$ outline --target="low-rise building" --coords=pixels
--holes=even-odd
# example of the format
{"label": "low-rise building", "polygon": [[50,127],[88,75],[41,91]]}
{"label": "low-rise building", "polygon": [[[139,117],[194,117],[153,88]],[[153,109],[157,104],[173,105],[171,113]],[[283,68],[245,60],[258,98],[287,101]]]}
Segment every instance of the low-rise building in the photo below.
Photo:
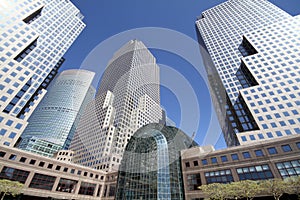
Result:
{"label": "low-rise building", "polygon": [[292,176],[300,176],[300,135],[291,135],[291,136],[258,143],[249,145],[238,146],[216,151],[211,147],[195,147],[181,151],[182,167],[185,190],[185,200],[197,200],[204,197],[203,193],[199,190],[199,186],[212,183],[229,183],[234,181],[249,180],[261,180],[277,178],[286,178]]}
{"label": "low-rise building", "polygon": [[86,199],[93,200],[99,199],[108,200],[114,199],[117,179],[117,172],[113,173],[109,173],[102,171],[82,166],[63,160],[58,160],[55,158],[50,158],[18,149],[1,146],[0,149],[0,179],[7,179],[23,183],[25,187],[22,191],[22,199],[26,200],[39,199],[74,199],[82,200]]}
{"label": "low-rise building", "polygon": [[[254,180],[260,180],[278,178],[284,178],[300,175],[300,135],[290,135],[292,136],[262,142],[256,144],[233,147],[221,150],[214,150],[213,146],[197,147],[186,149],[181,151],[181,165],[185,199],[190,200],[198,200],[204,198],[204,194],[199,189],[200,185],[214,183],[228,183],[247,179]],[[24,200],[41,199],[74,199],[83,200],[87,199],[92,200],[111,200],[115,198],[117,187],[118,172],[106,172],[75,164],[67,160],[73,153],[70,151],[62,151],[54,158],[45,157],[40,155],[14,148],[2,146],[0,148],[0,179],[7,179],[20,182],[24,184],[24,188],[20,199]]]}

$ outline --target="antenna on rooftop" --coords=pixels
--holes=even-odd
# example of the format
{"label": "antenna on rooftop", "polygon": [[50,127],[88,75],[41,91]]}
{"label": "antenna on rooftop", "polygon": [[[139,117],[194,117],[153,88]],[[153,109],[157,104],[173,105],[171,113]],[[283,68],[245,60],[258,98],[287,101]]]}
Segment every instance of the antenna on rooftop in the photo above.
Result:
{"label": "antenna on rooftop", "polygon": [[194,131],[191,137],[192,139],[193,141],[196,135],[196,132]]}

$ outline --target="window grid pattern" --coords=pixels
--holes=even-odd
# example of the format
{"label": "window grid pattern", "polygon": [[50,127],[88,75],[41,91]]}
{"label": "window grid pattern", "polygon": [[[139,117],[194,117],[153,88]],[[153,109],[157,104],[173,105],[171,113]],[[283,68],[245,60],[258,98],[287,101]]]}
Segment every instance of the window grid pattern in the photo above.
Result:
{"label": "window grid pattern", "polygon": [[17,169],[4,166],[2,169],[2,170],[0,174],[0,178],[7,179],[14,181],[19,181],[19,182],[24,184],[26,181],[29,174],[29,172],[24,170]]}
{"label": "window grid pattern", "polygon": [[[117,170],[127,143],[128,143],[134,132],[143,126],[150,123],[160,123],[163,119],[163,112],[160,106],[159,69],[155,58],[143,43],[137,40],[131,40],[119,49],[108,64],[106,69],[102,77],[100,86],[95,99],[87,108],[83,117],[84,118],[80,123],[71,145],[71,149],[76,152],[74,162],[87,166],[108,171]],[[87,130],[85,126],[94,127]]]}
{"label": "window grid pattern", "polygon": [[292,161],[288,161],[284,162],[276,163],[276,166],[279,171],[282,178],[285,178],[293,176],[300,176],[300,160],[294,160]]}
{"label": "window grid pattern", "polygon": [[[69,1],[21,1],[13,2],[8,0],[4,0],[3,4],[7,5],[6,9],[1,12],[0,29],[1,27],[0,42],[0,65],[4,67],[0,71],[0,115],[6,118],[14,117],[14,121],[21,119],[19,114],[23,109],[38,89],[44,95],[46,90],[40,90],[40,87],[46,78],[84,28],[85,25],[79,15],[80,11]],[[29,79],[31,79],[30,86],[15,105],[9,104],[16,96]],[[32,101],[32,105],[27,108],[25,116],[22,116],[23,122],[23,126],[26,126],[27,120],[32,112],[29,112],[36,107],[36,103],[41,101]],[[5,138],[1,138],[0,143],[8,144],[13,147],[17,141],[18,137],[8,142]],[[2,113],[5,108],[9,108],[11,114]],[[19,137],[23,130],[19,130],[16,135]],[[43,98],[43,95],[38,96]]]}
{"label": "window grid pattern", "polygon": [[228,170],[213,171],[209,172],[205,172],[205,176],[207,184],[214,183],[228,183],[233,182],[233,177],[231,171],[231,170],[228,169]]}
{"label": "window grid pattern", "polygon": [[95,188],[96,188],[96,184],[89,183],[85,182],[82,182],[80,186],[80,188],[78,194],[88,195],[93,196]]}
{"label": "window grid pattern", "polygon": [[29,188],[34,188],[48,190],[52,190],[52,188],[56,179],[56,177],[52,176],[45,175],[37,173],[35,173],[29,186]]}
{"label": "window grid pattern", "polygon": [[238,49],[238,47],[242,42],[242,35],[244,34],[265,26],[271,23],[274,23],[286,18],[290,17],[288,14],[266,1],[252,0],[245,1],[228,1],[212,8],[202,13],[203,17],[196,22],[196,23],[216,67],[230,99],[233,103],[238,96],[238,91],[242,88],[234,73],[240,67],[242,55]]}
{"label": "window grid pattern", "polygon": [[36,49],[37,43],[37,39],[35,40],[28,46],[19,54],[14,58],[16,61],[21,62],[26,56],[30,54],[30,52],[32,52],[35,47]]}
{"label": "window grid pattern", "polygon": [[269,165],[257,165],[255,166],[245,167],[241,168],[237,168],[236,170],[239,177],[239,180],[259,180],[270,179],[274,178],[274,177],[270,169]]}
{"label": "window grid pattern", "polygon": [[[247,0],[243,1],[233,0],[221,4],[203,12],[201,17],[196,22],[201,38],[219,76],[212,74],[216,80],[220,78],[225,91],[231,102],[227,106],[231,107],[236,103],[239,96],[243,98],[247,107],[251,114],[246,117],[251,118],[253,115],[253,120],[258,126],[258,130],[247,131],[235,130],[238,141],[242,144],[270,138],[275,138],[293,134],[300,134],[299,123],[300,125],[300,100],[299,85],[300,81],[299,76],[300,70],[299,66],[300,60],[299,50],[300,42],[298,35],[298,27],[300,23],[300,16],[293,17],[269,2],[265,0]],[[225,137],[229,144],[235,137],[224,129],[223,134],[233,136],[229,138]],[[232,116],[227,116],[227,121],[233,124],[239,122]],[[207,71],[212,71],[209,65]],[[222,103],[227,102],[223,99]],[[225,105],[219,105],[220,108]]]}
{"label": "window grid pattern", "polygon": [[76,186],[78,182],[78,181],[68,179],[60,178],[60,180],[56,189],[56,191],[71,193],[74,193],[76,188]]}
{"label": "window grid pattern", "polygon": [[194,190],[198,190],[198,187],[201,186],[201,178],[199,173],[195,174],[191,174],[187,175],[187,189],[190,191]]}
{"label": "window grid pattern", "polygon": [[[91,84],[95,73],[85,70],[65,70],[57,76],[57,77],[53,82],[47,93],[35,110],[28,121],[29,122],[22,135],[22,139],[18,147],[21,149],[29,151],[50,157],[56,152],[62,149],[68,149],[80,119],[86,106],[93,98],[95,91]],[[48,127],[45,129],[42,127]],[[42,129],[45,131],[39,131]]]}

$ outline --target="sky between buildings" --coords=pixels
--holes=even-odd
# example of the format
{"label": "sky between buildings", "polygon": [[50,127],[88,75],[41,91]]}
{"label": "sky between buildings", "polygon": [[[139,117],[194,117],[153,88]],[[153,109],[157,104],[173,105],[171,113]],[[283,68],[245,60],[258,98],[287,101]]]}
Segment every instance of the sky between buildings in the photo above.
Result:
{"label": "sky between buildings", "polygon": [[[97,73],[93,83],[94,87],[98,87],[98,83],[107,63],[111,58],[114,52],[123,45],[130,39],[138,39],[144,42],[156,58],[161,70],[161,104],[166,110],[169,117],[175,122],[177,126],[191,136],[194,131],[196,133],[195,140],[200,144],[213,144],[217,149],[226,147],[223,139],[214,113],[198,46],[195,25],[195,20],[203,11],[221,3],[226,1],[222,0],[108,0],[71,0],[80,9],[82,14],[85,16],[84,21],[87,26],[65,56],[66,60],[61,70],[76,68],[88,69]],[[300,0],[269,0],[273,3],[293,16],[300,14]]]}

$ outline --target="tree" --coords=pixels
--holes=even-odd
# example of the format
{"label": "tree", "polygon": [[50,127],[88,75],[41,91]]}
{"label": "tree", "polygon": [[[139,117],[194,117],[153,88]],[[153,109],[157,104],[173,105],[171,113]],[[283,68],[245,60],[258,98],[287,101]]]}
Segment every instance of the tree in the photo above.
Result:
{"label": "tree", "polygon": [[236,199],[236,200],[243,197],[241,194],[241,192],[239,192],[240,188],[240,183],[238,182],[233,182],[229,184],[228,183],[227,190],[227,194],[228,194],[227,198],[232,199]]}
{"label": "tree", "polygon": [[273,195],[274,199],[279,200],[281,196],[285,193],[289,193],[288,192],[289,185],[288,182],[282,180],[277,178],[278,179],[266,180],[262,181],[260,184],[261,188],[263,188],[263,191],[271,195]]}
{"label": "tree", "polygon": [[223,200],[229,195],[226,192],[226,184],[215,183],[211,183],[213,184],[203,185],[199,187],[203,192],[203,193],[209,197],[209,199]]}
{"label": "tree", "polygon": [[24,185],[23,184],[16,181],[12,181],[4,179],[0,180],[0,192],[3,193],[2,198],[1,196],[1,200],[3,200],[6,195],[9,194],[13,196],[15,196],[21,193],[21,189],[22,190]]}
{"label": "tree", "polygon": [[235,198],[246,198],[247,200],[251,200],[258,194],[262,191],[260,187],[256,181],[250,180],[242,180],[244,181],[234,182],[230,184],[233,185],[234,192],[235,194]]}
{"label": "tree", "polygon": [[258,194],[263,190],[261,189],[256,181],[248,180],[243,180],[245,181],[234,182],[227,184],[214,183],[207,185],[202,185],[200,188],[204,193],[207,196],[211,199],[216,199],[220,200],[227,199],[235,199],[246,198],[247,200],[251,200]]}
{"label": "tree", "polygon": [[300,176],[292,176],[294,177],[290,177],[286,179],[285,178],[285,182],[288,184],[287,191],[288,189],[287,193],[291,194],[295,194],[297,195],[299,200],[300,200]]}

